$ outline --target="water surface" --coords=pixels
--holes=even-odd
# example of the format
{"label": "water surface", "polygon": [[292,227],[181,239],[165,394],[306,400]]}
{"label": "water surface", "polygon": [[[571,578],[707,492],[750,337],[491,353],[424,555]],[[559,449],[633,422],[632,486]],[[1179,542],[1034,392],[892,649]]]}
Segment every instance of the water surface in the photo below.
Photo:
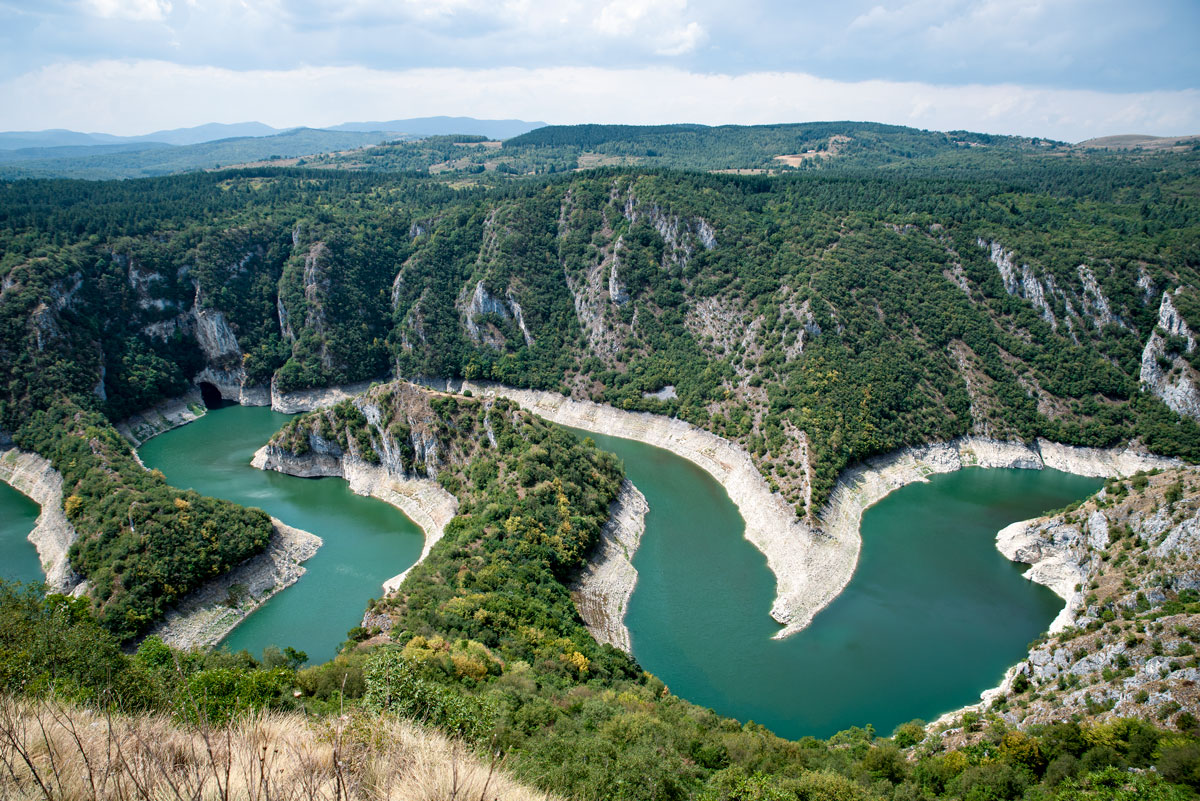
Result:
{"label": "water surface", "polygon": [[33,582],[43,581],[45,577],[40,565],[36,549],[26,538],[34,526],[41,509],[34,501],[6,484],[0,482],[0,579],[12,581]]}
{"label": "water surface", "polygon": [[261,509],[286,523],[322,537],[325,545],[305,565],[307,572],[298,582],[274,596],[232,631],[224,643],[234,650],[247,649],[257,655],[269,644],[306,651],[312,664],[331,659],[351,628],[359,625],[369,598],[382,596],[382,582],[411,566],[421,554],[424,533],[396,508],[376,499],[354,495],[341,478],[303,479],[250,467],[251,456],[291,417],[263,407],[232,406],[213,409],[201,419],[151,438],[138,451],[147,467],[160,469],[173,485]]}
{"label": "water surface", "polygon": [[650,506],[644,539],[634,561],[640,576],[626,617],[635,657],[677,695],[740,720],[762,723],[783,737],[826,736],[849,727],[873,724],[882,734],[913,718],[929,719],[974,701],[1027,652],[1028,643],[1045,630],[1063,604],[1053,592],[1020,577],[1026,567],[1009,562],[995,549],[995,533],[1009,523],[1038,515],[1094,493],[1103,482],[1054,471],[967,469],[895,491],[863,514],[861,559],[849,586],[803,631],[783,641],[770,639],[780,628],[768,617],[776,586],[763,555],[743,538],[744,523],[722,487],[698,467],[661,449],[633,441],[587,434],[623,459],[629,477],[647,497]]}

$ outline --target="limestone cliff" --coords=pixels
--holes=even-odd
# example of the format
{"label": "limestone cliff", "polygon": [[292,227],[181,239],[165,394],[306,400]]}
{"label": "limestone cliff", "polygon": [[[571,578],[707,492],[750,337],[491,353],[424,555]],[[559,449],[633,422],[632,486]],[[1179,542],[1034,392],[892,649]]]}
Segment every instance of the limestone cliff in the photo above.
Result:
{"label": "limestone cliff", "polygon": [[1144,389],[1159,398],[1175,412],[1200,421],[1200,390],[1197,385],[1200,377],[1184,355],[1194,353],[1197,339],[1172,302],[1172,293],[1168,292],[1162,296],[1156,328],[1147,341],[1141,360],[1140,380]]}

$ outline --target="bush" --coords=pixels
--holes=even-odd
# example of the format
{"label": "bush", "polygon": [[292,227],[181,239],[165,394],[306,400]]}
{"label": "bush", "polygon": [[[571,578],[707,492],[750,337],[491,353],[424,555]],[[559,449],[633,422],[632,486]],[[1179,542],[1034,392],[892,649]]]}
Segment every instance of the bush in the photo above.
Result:
{"label": "bush", "polygon": [[421,674],[418,667],[403,657],[401,649],[393,647],[384,647],[373,652],[367,663],[365,674],[366,682],[365,705],[374,711],[391,712],[440,729],[449,734],[475,741],[482,740],[493,727],[494,713],[490,706],[445,685],[440,684]]}

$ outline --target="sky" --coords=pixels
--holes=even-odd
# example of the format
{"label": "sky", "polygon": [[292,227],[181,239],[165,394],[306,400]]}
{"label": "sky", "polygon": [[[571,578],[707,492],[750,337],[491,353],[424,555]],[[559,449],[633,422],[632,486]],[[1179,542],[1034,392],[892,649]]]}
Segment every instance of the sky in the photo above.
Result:
{"label": "sky", "polygon": [[827,120],[868,120],[942,130],[961,129],[1077,141],[1117,133],[1200,134],[1200,0],[735,0],[135,0],[0,0],[0,130],[69,129],[131,135],[210,122],[260,121],[278,127],[441,115],[538,120],[561,124],[588,122],[746,124]]}

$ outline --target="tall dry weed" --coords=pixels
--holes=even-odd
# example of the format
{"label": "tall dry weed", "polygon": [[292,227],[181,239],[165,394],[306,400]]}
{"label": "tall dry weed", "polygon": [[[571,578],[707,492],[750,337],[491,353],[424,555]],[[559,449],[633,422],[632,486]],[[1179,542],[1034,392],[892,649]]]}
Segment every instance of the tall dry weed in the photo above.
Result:
{"label": "tall dry weed", "polygon": [[182,727],[163,715],[128,716],[107,714],[50,700],[29,700],[0,696],[0,798],[13,801],[358,801],[478,801],[547,799],[545,795],[521,786],[504,774],[502,760],[483,761],[462,743],[402,720],[355,711],[335,718],[310,720],[298,713],[263,713],[247,716],[220,727]]}

